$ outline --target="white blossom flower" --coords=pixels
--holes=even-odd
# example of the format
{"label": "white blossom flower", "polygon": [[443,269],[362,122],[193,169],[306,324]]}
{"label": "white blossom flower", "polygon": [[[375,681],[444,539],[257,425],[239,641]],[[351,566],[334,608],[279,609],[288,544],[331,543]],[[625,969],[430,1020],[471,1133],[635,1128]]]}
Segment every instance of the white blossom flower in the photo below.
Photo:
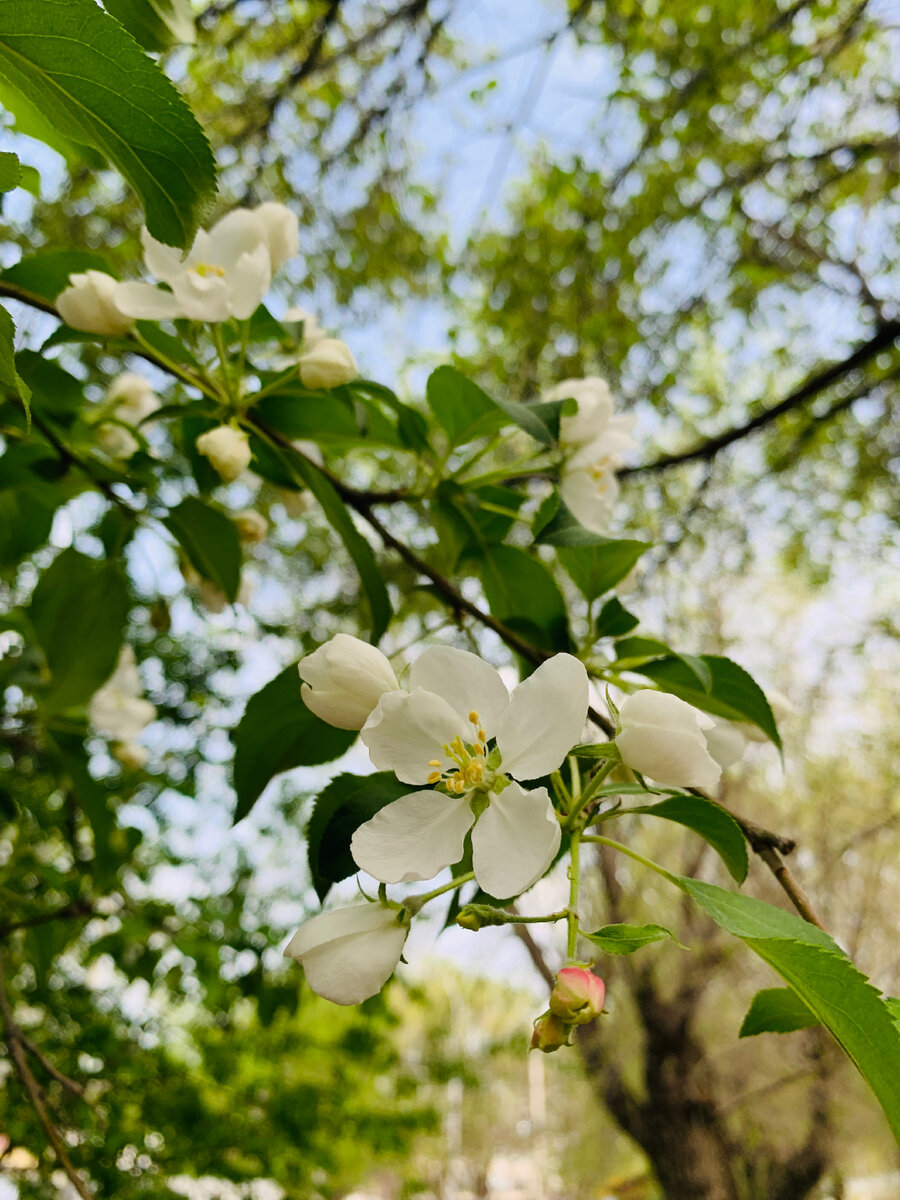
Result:
{"label": "white blossom flower", "polygon": [[309,986],[318,994],[338,1004],[347,1005],[358,1004],[380,991],[399,963],[409,927],[399,911],[376,903],[367,903],[320,914],[305,923],[292,938],[284,950],[284,955],[302,963]]}
{"label": "white blossom flower", "polygon": [[591,377],[565,380],[550,391],[547,397],[549,401],[575,399],[578,412],[561,418],[559,440],[563,455],[560,483],[560,494],[564,502],[585,528],[603,534],[607,529],[619,488],[615,472],[623,465],[625,454],[637,444],[630,435],[634,422],[634,417],[613,415],[613,401],[608,385],[601,377]]}
{"label": "white blossom flower", "polygon": [[[148,380],[136,373],[125,372],[115,378],[107,390],[105,400],[112,416],[135,427],[159,407],[159,400]],[[128,460],[141,446],[135,436],[121,425],[104,422],[99,425],[98,439],[103,447],[114,457]]]}
{"label": "white blossom flower", "polygon": [[397,678],[386,656],[373,645],[341,632],[299,662],[298,670],[302,680],[301,695],[308,708],[327,723],[343,729],[361,729],[383,695],[399,689]]}
{"label": "white blossom flower", "polygon": [[644,688],[630,696],[622,703],[619,713],[619,731],[615,739],[623,760],[627,765],[661,785],[675,787],[713,787],[720,778],[721,768],[708,751],[704,733],[714,726],[711,718],[673,695]]}
{"label": "white blossom flower", "polygon": [[147,757],[147,751],[135,741],[143,729],[156,718],[156,707],[144,697],[144,689],[132,647],[126,644],[121,649],[116,667],[109,679],[92,695],[88,708],[89,719],[96,732],[118,743],[113,751],[124,766],[135,768],[143,766]]}
{"label": "white blossom flower", "polygon": [[231,425],[222,425],[200,435],[195,442],[197,451],[208,458],[214,469],[225,482],[231,482],[238,478],[248,467],[252,458],[248,432]]}
{"label": "white blossom flower", "polygon": [[232,518],[237,528],[241,541],[250,544],[257,544],[265,540],[268,532],[269,524],[265,516],[254,509],[247,509],[235,513]]}
{"label": "white blossom flower", "polygon": [[335,338],[326,337],[316,341],[314,347],[299,359],[300,375],[303,385],[311,389],[330,389],[351,381],[359,376],[359,370],[351,351],[343,341]]}
{"label": "white blossom flower", "polygon": [[111,275],[95,270],[70,275],[68,287],[57,297],[56,304],[60,316],[71,327],[78,330],[112,336],[128,333],[134,325],[134,319],[119,306],[118,299],[119,284]]}
{"label": "white blossom flower", "polygon": [[748,743],[744,724],[730,721],[723,718],[713,717],[711,727],[703,730],[708,752],[724,771],[739,761],[745,753]]}
{"label": "white blossom flower", "polygon": [[411,667],[407,691],[385,692],[361,733],[375,767],[393,770],[403,783],[436,785],[433,790],[418,790],[391,803],[357,829],[350,846],[355,862],[385,884],[427,879],[462,857],[466,835],[472,829],[473,868],[480,887],[497,898],[519,894],[543,876],[561,844],[559,824],[546,787],[526,790],[513,780],[535,780],[557,769],[582,734],[588,708],[588,680],[583,664],[569,654],[557,654],[544,663],[510,695],[496,670],[475,655],[451,648],[437,647],[427,649]]}
{"label": "white blossom flower", "polygon": [[302,323],[303,327],[302,334],[303,345],[306,351],[311,351],[329,336],[314,314],[300,307],[290,307],[284,314],[283,321],[287,323]]}
{"label": "white blossom flower", "polygon": [[265,231],[272,272],[276,272],[287,261],[299,253],[299,222],[295,213],[285,205],[275,202],[266,202],[249,211],[261,221]]}
{"label": "white blossom flower", "polygon": [[261,302],[269,288],[275,263],[280,264],[294,243],[285,211],[273,214],[269,208],[284,209],[279,205],[265,205],[257,209],[236,209],[216,223],[209,231],[201,230],[184,260],[179,251],[158,241],[144,228],[141,235],[148,272],[170,287],[171,291],[164,291],[148,283],[130,282],[117,285],[115,299],[121,310],[138,319],[167,320],[183,317],[213,323],[233,318],[240,320],[249,318]]}

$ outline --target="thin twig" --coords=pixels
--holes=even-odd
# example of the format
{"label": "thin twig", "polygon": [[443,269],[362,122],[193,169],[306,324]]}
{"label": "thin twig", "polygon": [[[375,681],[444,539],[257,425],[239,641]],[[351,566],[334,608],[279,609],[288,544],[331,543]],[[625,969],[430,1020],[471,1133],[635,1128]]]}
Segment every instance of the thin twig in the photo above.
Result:
{"label": "thin twig", "polygon": [[33,927],[63,919],[75,918],[87,915],[92,912],[92,906],[88,901],[83,899],[74,901],[60,909],[37,915],[33,917],[0,925],[0,939],[4,939],[12,933],[20,929]]}

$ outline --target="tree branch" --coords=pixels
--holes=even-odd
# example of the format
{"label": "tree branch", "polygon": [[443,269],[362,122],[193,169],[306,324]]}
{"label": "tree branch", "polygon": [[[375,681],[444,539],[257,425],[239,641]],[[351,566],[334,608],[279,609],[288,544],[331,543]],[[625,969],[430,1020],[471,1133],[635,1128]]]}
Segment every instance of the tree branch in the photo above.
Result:
{"label": "tree branch", "polygon": [[900,321],[894,320],[884,323],[867,342],[863,343],[846,358],[808,377],[806,381],[781,401],[740,425],[708,439],[688,450],[663,456],[649,463],[621,469],[618,473],[621,477],[661,471],[685,463],[698,460],[709,461],[725,448],[765,427],[786,413],[802,405],[870,361],[882,352],[891,348],[900,335]]}
{"label": "tree branch", "polygon": [[76,900],[63,908],[29,918],[0,925],[0,939],[4,939],[12,933],[20,929],[33,927],[63,919],[75,918],[87,915],[93,911],[90,903],[85,900]]}

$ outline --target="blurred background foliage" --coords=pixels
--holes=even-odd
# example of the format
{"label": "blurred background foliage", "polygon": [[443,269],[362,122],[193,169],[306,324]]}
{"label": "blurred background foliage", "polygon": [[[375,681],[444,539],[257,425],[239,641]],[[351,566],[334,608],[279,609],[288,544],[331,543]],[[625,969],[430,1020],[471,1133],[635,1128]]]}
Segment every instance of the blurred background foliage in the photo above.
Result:
{"label": "blurred background foliage", "polygon": [[[642,468],[623,479],[622,526],[657,542],[629,604],[652,630],[688,648],[727,651],[792,700],[785,773],[762,748],[726,786],[735,810],[797,838],[796,868],[830,928],[885,992],[900,992],[897,911],[900,814],[895,793],[896,538],[898,250],[898,21],[889,2],[639,3],[320,0],[223,0],[196,10],[198,41],[162,58],[211,138],[221,170],[221,207],[281,199],[301,213],[302,253],[283,300],[313,306],[353,347],[367,374],[415,393],[423,368],[447,347],[495,393],[528,400],[563,377],[600,372],[638,421]],[[292,658],[355,620],[356,587],[319,513],[265,482],[257,494],[240,481],[228,493],[234,509],[252,502],[272,521],[271,538],[247,553],[257,592],[247,605],[210,615],[138,535],[126,556],[134,596],[128,631],[158,716],[146,770],[121,769],[98,738],[88,755],[71,740],[67,770],[81,781],[77,805],[21,708],[23,661],[15,635],[1,634],[0,915],[4,977],[21,998],[17,1020],[47,1061],[85,1093],[36,1066],[74,1157],[88,1164],[101,1196],[183,1195],[182,1176],[275,1181],[287,1197],[340,1196],[365,1185],[380,1194],[669,1197],[652,1111],[699,1110],[723,1164],[707,1200],[843,1196],[843,1180],[900,1166],[864,1088],[814,1032],[734,1044],[750,996],[772,980],[685,910],[678,935],[693,952],[657,946],[606,968],[610,1013],[571,1053],[533,1065],[522,1052],[556,948],[493,930],[466,971],[434,956],[357,1011],[316,1000],[279,958],[283,938],[316,903],[304,865],[303,826],[322,774],[302,769],[271,789],[250,820],[232,833],[228,735],[248,695]],[[133,273],[141,214],[116,176],[37,154],[8,138],[42,174],[41,199],[7,198],[0,251],[4,268],[31,250],[80,245]],[[109,505],[75,487],[55,516],[48,546],[25,555],[1,533],[5,606],[22,603],[61,546],[97,546]],[[25,1198],[48,1197],[41,1127],[2,1062],[0,1177]],[[425,631],[475,639],[404,567],[384,560],[398,612],[391,649],[416,645]],[[600,858],[593,901],[600,919],[635,919],[658,899],[643,879]],[[397,454],[335,448],[328,460],[360,487],[393,478]],[[633,831],[664,859],[717,878],[716,869],[670,833]],[[106,353],[83,350],[89,389],[119,369]],[[850,359],[851,365],[795,404],[788,401],[807,379]],[[23,309],[19,334],[37,345],[49,326]],[[464,933],[444,940],[456,961],[471,958]],[[759,427],[721,446],[721,436],[758,417]],[[409,514],[404,535],[422,541],[424,528]]]}

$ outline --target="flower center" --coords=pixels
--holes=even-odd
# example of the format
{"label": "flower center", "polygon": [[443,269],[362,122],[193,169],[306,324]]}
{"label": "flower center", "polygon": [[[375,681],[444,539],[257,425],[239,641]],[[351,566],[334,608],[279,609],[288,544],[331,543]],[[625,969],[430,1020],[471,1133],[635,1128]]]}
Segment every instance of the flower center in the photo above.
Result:
{"label": "flower center", "polygon": [[449,792],[460,795],[475,788],[486,786],[491,781],[485,760],[486,735],[477,712],[473,710],[467,716],[475,734],[470,742],[465,742],[460,734],[451,743],[443,745],[444,754],[455,765],[444,770],[442,759],[429,759],[428,766],[435,769],[428,775],[428,784],[442,783]]}
{"label": "flower center", "polygon": [[223,267],[201,262],[194,265],[192,269],[201,277],[216,276],[222,278],[226,277],[226,272]]}

